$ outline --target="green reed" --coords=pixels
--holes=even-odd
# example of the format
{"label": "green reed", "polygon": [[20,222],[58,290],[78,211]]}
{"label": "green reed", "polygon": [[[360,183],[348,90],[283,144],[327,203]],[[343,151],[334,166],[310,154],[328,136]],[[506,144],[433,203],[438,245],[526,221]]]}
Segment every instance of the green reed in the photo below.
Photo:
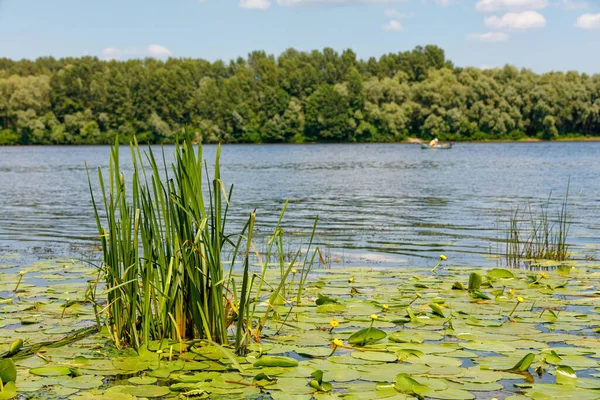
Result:
{"label": "green reed", "polygon": [[[298,256],[285,268],[283,263],[281,222],[285,209],[281,213],[274,235],[278,244],[275,249],[281,262],[280,282],[273,286],[266,311],[260,319],[255,317],[256,306],[264,284],[267,266],[274,247],[271,243],[263,262],[252,240],[256,215],[253,211],[245,225],[237,234],[228,234],[226,228],[232,187],[227,191],[220,175],[220,148],[218,148],[212,180],[208,175],[208,167],[203,162],[201,145],[196,152],[190,141],[176,147],[172,164],[167,166],[164,150],[160,164],[150,148],[143,154],[136,142],[129,145],[133,167],[129,192],[119,164],[119,143],[111,148],[108,187],[105,182],[102,171],[98,170],[103,216],[94,195],[90,179],[89,186],[104,258],[103,269],[106,283],[107,305],[103,311],[107,314],[106,322],[117,346],[130,345],[137,349],[153,340],[170,339],[179,341],[181,351],[184,341],[191,339],[206,339],[218,344],[227,344],[232,333],[238,353],[243,354],[252,337],[258,338],[271,312],[285,288],[285,282]],[[233,271],[239,250],[244,248],[242,266],[241,286],[238,291]],[[223,257],[225,247],[233,255],[228,274],[224,274]],[[250,274],[250,257],[258,258],[261,274]],[[302,270],[311,268],[305,258]],[[309,240],[312,246],[315,228]],[[303,281],[298,287],[298,294],[302,289]]]}
{"label": "green reed", "polygon": [[537,211],[529,203],[526,214],[517,208],[512,214],[508,224],[505,252],[505,260],[509,266],[516,267],[524,260],[545,260],[564,261],[569,258],[569,246],[567,241],[572,220],[569,210],[569,183],[566,192],[555,218],[550,217],[549,212],[551,201],[551,193],[544,206],[543,204]]}

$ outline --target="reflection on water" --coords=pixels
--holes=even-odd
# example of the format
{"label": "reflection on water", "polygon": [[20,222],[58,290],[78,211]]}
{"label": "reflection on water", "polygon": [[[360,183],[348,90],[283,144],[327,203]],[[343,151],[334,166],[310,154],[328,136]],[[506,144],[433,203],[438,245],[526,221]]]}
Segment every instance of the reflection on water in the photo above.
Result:
{"label": "reflection on water", "polygon": [[[455,264],[492,265],[490,245],[503,238],[499,230],[511,209],[546,200],[552,189],[558,204],[570,177],[572,200],[576,205],[571,240],[582,257],[596,257],[600,240],[599,208],[600,204],[600,143],[520,143],[516,144],[458,144],[450,151],[422,151],[416,145],[227,145],[222,148],[223,178],[227,184],[235,184],[232,214],[236,223],[241,223],[251,209],[257,208],[261,232],[266,233],[273,225],[286,199],[290,200],[284,227],[293,242],[302,243],[299,233],[309,233],[315,216],[319,216],[319,242],[333,258],[344,262],[399,265],[427,265],[442,252]],[[96,186],[96,167],[107,169],[109,148],[105,147],[0,147],[0,252],[26,252],[41,256],[46,252],[71,255],[95,242],[95,225],[89,197],[84,161],[88,163]],[[215,146],[204,146],[204,156],[210,161],[214,158]],[[123,163],[127,163],[127,152],[122,151]],[[501,251],[494,243],[493,253]]]}

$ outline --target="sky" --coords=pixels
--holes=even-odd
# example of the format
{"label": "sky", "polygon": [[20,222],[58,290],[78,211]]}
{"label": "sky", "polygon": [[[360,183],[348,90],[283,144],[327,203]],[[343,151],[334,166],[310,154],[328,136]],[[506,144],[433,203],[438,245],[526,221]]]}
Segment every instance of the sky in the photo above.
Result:
{"label": "sky", "polygon": [[411,49],[418,45],[434,44],[443,48],[455,65],[491,68],[510,64],[539,72],[575,70],[590,73],[600,73],[600,0],[0,0],[0,57],[33,59],[43,56],[65,57],[90,55],[105,59],[189,57],[214,61],[218,59],[228,60],[243,56],[254,50],[263,50],[276,55],[291,47],[306,51],[331,47],[339,52],[351,47],[362,59]]}

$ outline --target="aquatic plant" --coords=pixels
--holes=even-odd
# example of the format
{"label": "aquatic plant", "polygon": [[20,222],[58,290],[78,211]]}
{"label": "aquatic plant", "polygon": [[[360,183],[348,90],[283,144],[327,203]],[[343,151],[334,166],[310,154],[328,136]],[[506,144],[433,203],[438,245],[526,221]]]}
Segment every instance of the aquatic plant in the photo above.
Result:
{"label": "aquatic plant", "polygon": [[[102,170],[98,170],[102,210],[99,206],[90,181],[89,185],[103,252],[103,270],[106,284],[107,304],[104,309],[110,334],[117,346],[130,345],[137,349],[153,340],[174,339],[179,342],[179,351],[183,350],[184,341],[190,339],[205,339],[218,344],[228,344],[231,327],[235,330],[235,348],[241,355],[252,337],[258,338],[275,303],[285,301],[286,281],[292,269],[299,268],[298,301],[316,254],[309,257],[316,226],[316,220],[303,262],[298,262],[300,249],[286,266],[283,258],[283,232],[280,227],[285,207],[280,216],[263,261],[253,242],[253,236],[256,212],[252,212],[242,230],[233,235],[226,230],[227,219],[233,186],[227,191],[220,175],[220,146],[217,150],[212,180],[208,176],[208,166],[203,162],[201,145],[196,150],[189,141],[175,147],[173,163],[168,168],[164,151],[159,162],[150,148],[143,154],[136,142],[130,145],[133,172],[129,186],[120,167],[118,142],[111,148],[108,184],[104,179]],[[280,278],[266,302],[270,305],[258,320],[255,314],[258,300],[262,293],[267,265],[274,248],[280,263]],[[250,272],[250,260],[254,255],[263,270],[259,276]],[[227,247],[232,255],[227,275],[224,270],[223,253]],[[241,279],[236,281],[234,267],[241,250]]]}
{"label": "aquatic plant", "polygon": [[549,216],[552,192],[546,202],[537,210],[529,203],[526,214],[518,208],[512,213],[508,223],[505,251],[505,258],[507,266],[518,267],[524,260],[533,261],[545,260],[562,261],[569,259],[569,251],[568,238],[570,226],[572,222],[572,213],[569,209],[569,185],[567,185],[566,193],[555,218]]}

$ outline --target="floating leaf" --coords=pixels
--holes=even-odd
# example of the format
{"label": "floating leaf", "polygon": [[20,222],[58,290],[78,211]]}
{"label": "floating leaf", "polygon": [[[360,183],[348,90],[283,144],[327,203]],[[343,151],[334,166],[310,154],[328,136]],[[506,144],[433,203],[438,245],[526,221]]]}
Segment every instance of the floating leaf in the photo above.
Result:
{"label": "floating leaf", "polygon": [[488,271],[486,275],[488,278],[501,279],[512,279],[516,276],[510,271],[505,269],[495,268],[494,268],[489,271]]}
{"label": "floating leaf", "polygon": [[387,335],[385,332],[377,328],[369,327],[360,330],[351,335],[348,340],[348,343],[355,345],[362,346],[375,343],[385,338]]}
{"label": "floating leaf", "polygon": [[19,394],[16,387],[15,383],[12,381],[5,384],[2,391],[0,393],[0,400],[8,400],[13,399]]}
{"label": "floating leaf", "polygon": [[527,371],[534,360],[535,359],[535,355],[533,353],[529,353],[526,355],[509,370],[512,371],[518,371],[522,372]]}
{"label": "floating leaf", "polygon": [[577,385],[577,376],[575,372],[571,367],[563,365],[558,365],[555,370],[556,374],[556,383],[562,385]]}
{"label": "floating leaf", "polygon": [[394,385],[397,390],[402,393],[412,395],[414,394],[420,397],[425,392],[429,391],[428,387],[421,384],[417,381],[405,373],[401,373],[396,376]]}
{"label": "floating leaf", "polygon": [[0,377],[1,381],[5,384],[9,382],[14,382],[17,376],[17,372],[15,364],[11,358],[5,359],[0,359]]}
{"label": "floating leaf", "polygon": [[430,303],[429,306],[432,310],[433,314],[439,316],[443,318],[445,318],[445,316],[442,309],[438,304],[434,303]]}
{"label": "floating leaf", "polygon": [[332,390],[332,384],[328,382],[323,382],[323,371],[319,370],[315,370],[311,375],[314,379],[313,378],[310,382],[310,386],[320,392],[328,392]]}
{"label": "floating leaf", "polygon": [[139,377],[133,377],[128,379],[129,382],[133,384],[140,385],[151,385],[157,382],[157,377],[141,376]]}
{"label": "floating leaf", "polygon": [[298,366],[298,361],[292,358],[283,356],[262,356],[253,363],[254,367],[294,367]]}
{"label": "floating leaf", "polygon": [[49,367],[43,367],[30,369],[29,372],[34,375],[43,376],[47,377],[54,376],[71,375],[72,373],[71,368],[64,366],[53,366]]}
{"label": "floating leaf", "polygon": [[365,352],[355,352],[351,353],[351,356],[358,359],[370,361],[386,362],[394,362],[398,360],[398,356],[392,353],[382,352],[367,351]]}
{"label": "floating leaf", "polygon": [[337,300],[327,296],[325,296],[319,293],[318,296],[317,300],[315,301],[316,305],[322,305],[331,303],[335,303],[339,302]]}
{"label": "floating leaf", "polygon": [[169,387],[162,386],[148,385],[142,385],[138,386],[125,386],[119,387],[119,392],[126,394],[132,395],[138,397],[152,398],[159,397],[163,397],[171,393]]}
{"label": "floating leaf", "polygon": [[269,376],[269,375],[262,373],[257,374],[253,379],[253,383],[258,386],[260,387],[264,387],[266,386],[275,384],[277,382],[277,378]]}

